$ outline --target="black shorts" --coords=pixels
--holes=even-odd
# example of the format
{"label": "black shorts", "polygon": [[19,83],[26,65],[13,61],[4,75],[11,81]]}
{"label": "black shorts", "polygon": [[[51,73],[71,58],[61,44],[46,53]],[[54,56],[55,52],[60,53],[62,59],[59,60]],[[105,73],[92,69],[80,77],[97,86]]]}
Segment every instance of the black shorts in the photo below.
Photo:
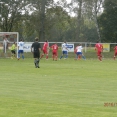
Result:
{"label": "black shorts", "polygon": [[15,52],[15,50],[11,50],[12,55],[13,54],[17,54]]}
{"label": "black shorts", "polygon": [[37,52],[32,53],[34,54],[34,56],[33,54],[34,58],[40,58],[40,54],[41,53]]}

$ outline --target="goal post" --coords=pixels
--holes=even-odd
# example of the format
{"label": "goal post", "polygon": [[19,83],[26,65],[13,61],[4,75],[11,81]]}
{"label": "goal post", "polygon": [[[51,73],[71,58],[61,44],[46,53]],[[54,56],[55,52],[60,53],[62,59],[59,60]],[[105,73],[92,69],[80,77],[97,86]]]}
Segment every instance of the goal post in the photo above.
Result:
{"label": "goal post", "polygon": [[17,58],[18,56],[18,47],[19,37],[19,33],[17,32],[0,32],[0,50],[4,52],[3,53],[6,57],[6,53],[7,55],[9,51],[12,44],[15,42],[17,46],[16,45],[17,49],[16,47]]}

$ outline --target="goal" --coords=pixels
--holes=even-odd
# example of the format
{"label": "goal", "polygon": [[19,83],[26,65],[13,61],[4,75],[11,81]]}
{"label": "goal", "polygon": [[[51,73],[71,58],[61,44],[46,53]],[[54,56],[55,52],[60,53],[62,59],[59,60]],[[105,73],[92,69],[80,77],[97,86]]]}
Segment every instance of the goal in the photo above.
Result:
{"label": "goal", "polygon": [[[11,46],[15,41],[16,45],[17,45],[18,45],[18,44],[19,38],[19,33],[17,32],[0,32],[0,52],[1,50],[0,54],[1,52],[0,57],[10,57],[11,51],[10,50]],[[18,58],[18,46],[17,47],[16,50],[17,56]]]}

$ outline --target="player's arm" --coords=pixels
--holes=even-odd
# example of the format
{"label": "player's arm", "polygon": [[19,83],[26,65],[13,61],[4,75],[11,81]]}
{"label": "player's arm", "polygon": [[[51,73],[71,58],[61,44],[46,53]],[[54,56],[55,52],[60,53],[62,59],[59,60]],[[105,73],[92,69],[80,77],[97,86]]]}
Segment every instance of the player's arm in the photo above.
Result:
{"label": "player's arm", "polygon": [[95,49],[96,52],[97,48],[96,45],[94,49]]}
{"label": "player's arm", "polygon": [[31,52],[33,53],[32,49],[32,45],[31,48]]}
{"label": "player's arm", "polygon": [[50,49],[49,45],[48,47],[47,45],[47,49]]}
{"label": "player's arm", "polygon": [[53,46],[54,45],[50,46],[50,49],[53,50]]}
{"label": "player's arm", "polygon": [[[40,48],[39,47],[40,56],[41,54],[42,49]],[[41,60],[41,55],[40,58]]]}
{"label": "player's arm", "polygon": [[19,44],[18,46],[18,51],[19,49]]}
{"label": "player's arm", "polygon": [[66,48],[68,51],[70,50],[66,47]]}
{"label": "player's arm", "polygon": [[66,50],[70,51],[69,50],[66,46],[64,46]]}
{"label": "player's arm", "polygon": [[40,47],[39,50],[40,54],[42,50]]}
{"label": "player's arm", "polygon": [[39,43],[39,47],[38,48],[41,55],[41,51],[43,51],[40,44]]}
{"label": "player's arm", "polygon": [[102,53],[103,51],[103,45],[101,47],[102,49]]}
{"label": "player's arm", "polygon": [[33,53],[33,43],[31,46],[31,53]]}

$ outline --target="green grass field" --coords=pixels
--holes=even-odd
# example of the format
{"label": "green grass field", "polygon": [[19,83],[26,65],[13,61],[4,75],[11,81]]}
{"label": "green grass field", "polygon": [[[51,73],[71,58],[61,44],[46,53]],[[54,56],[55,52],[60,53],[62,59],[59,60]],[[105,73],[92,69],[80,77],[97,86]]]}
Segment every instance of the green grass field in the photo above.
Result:
{"label": "green grass field", "polygon": [[52,59],[47,60],[43,59],[40,62],[40,68],[35,68],[33,62],[33,58],[26,58],[24,61],[20,59],[20,61],[8,59],[0,59],[0,117],[117,117],[117,61],[112,59],[104,59],[103,62],[100,62],[96,59],[91,59],[76,61],[74,59],[68,58],[68,60],[64,60],[64,59],[56,61],[52,61]]}

